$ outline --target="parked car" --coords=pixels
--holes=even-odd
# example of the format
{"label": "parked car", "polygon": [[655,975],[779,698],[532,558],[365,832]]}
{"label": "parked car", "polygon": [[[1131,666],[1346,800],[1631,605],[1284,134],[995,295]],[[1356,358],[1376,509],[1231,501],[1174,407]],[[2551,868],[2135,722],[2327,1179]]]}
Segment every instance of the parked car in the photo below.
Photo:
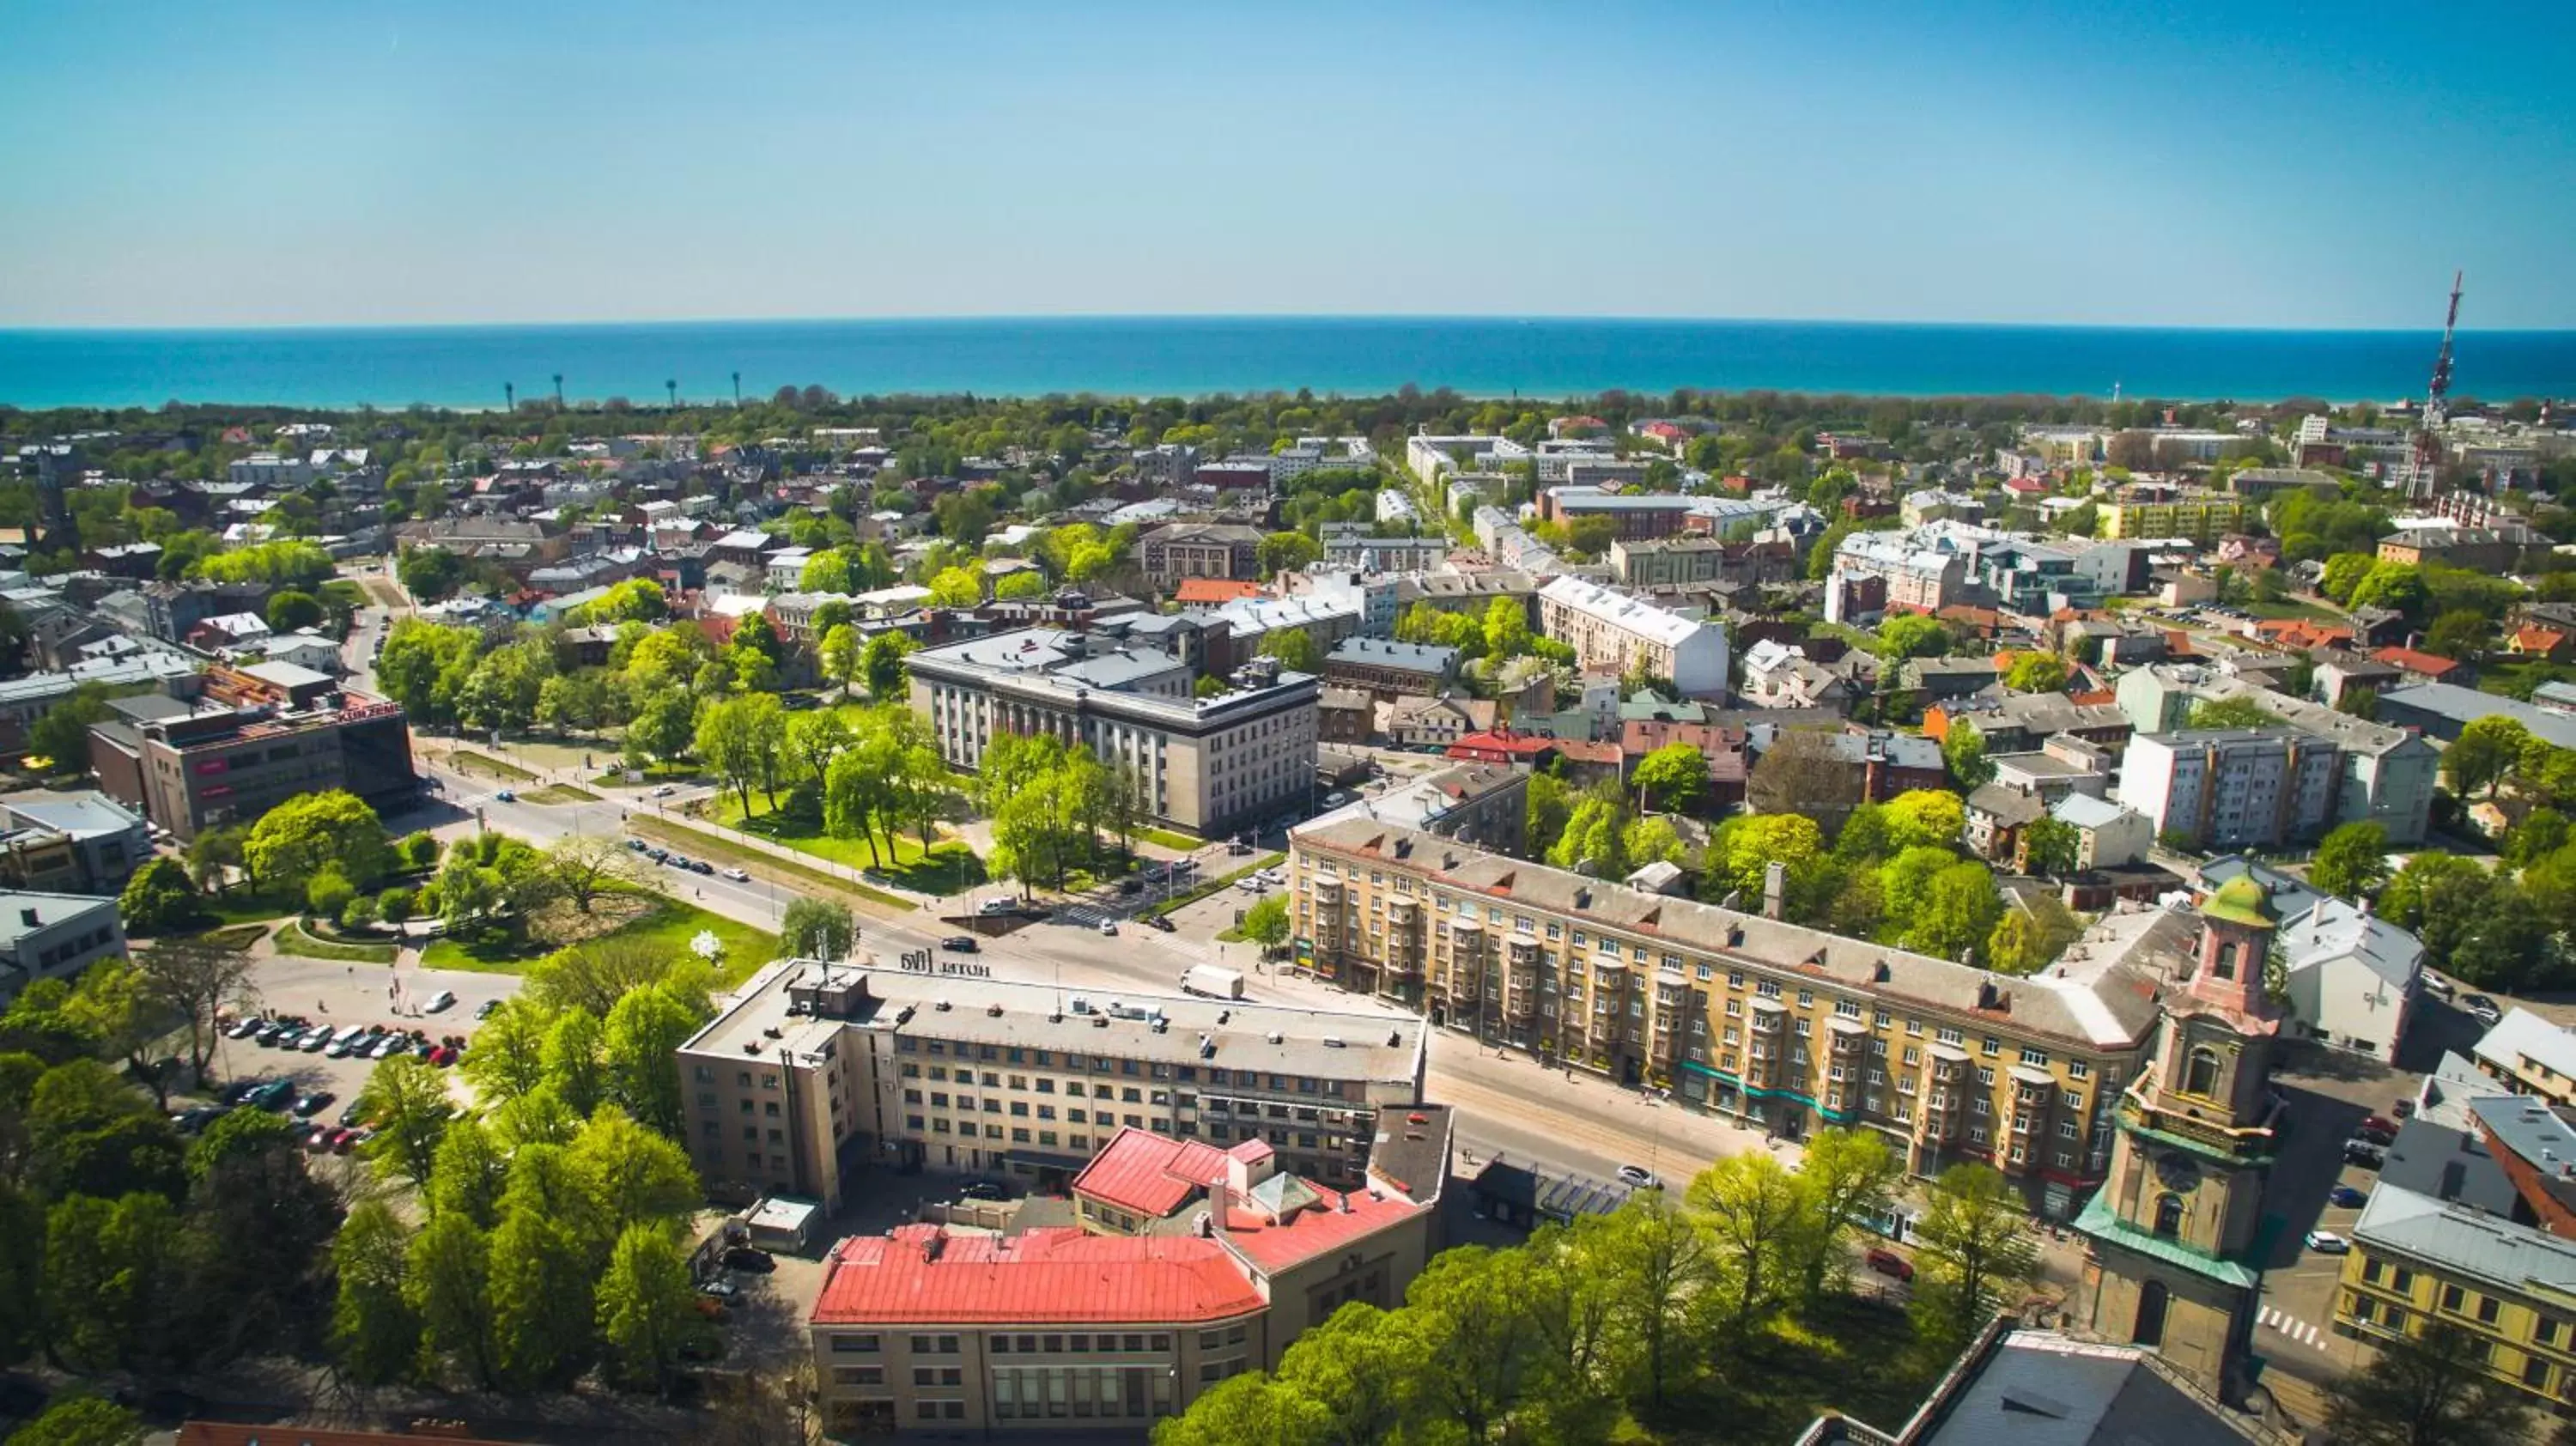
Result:
{"label": "parked car", "polygon": [[1636,1189],[1655,1190],[1662,1188],[1662,1183],[1657,1175],[1643,1167],[1624,1163],[1618,1167],[1616,1173],[1622,1182]]}
{"label": "parked car", "polygon": [[218,1095],[219,1102],[226,1105],[236,1105],[241,1103],[253,1092],[262,1086],[265,1082],[256,1078],[244,1078],[235,1080],[226,1086]]}
{"label": "parked car", "polygon": [[1119,931],[1115,921],[1104,919],[1099,923],[1098,932],[1104,936],[1116,936]]}
{"label": "parked car", "polygon": [[1010,1198],[1008,1187],[999,1181],[988,1179],[971,1179],[962,1183],[958,1192],[961,1199],[984,1201],[1001,1201]]}
{"label": "parked car", "polygon": [[752,877],[747,870],[737,867],[729,867],[722,872],[725,878],[737,882],[750,882]]}
{"label": "parked car", "polygon": [[651,861],[657,864],[663,863],[671,856],[667,850],[656,847],[647,850],[646,855]]}
{"label": "parked car", "polygon": [[975,953],[979,951],[979,944],[973,936],[965,935],[944,937],[941,944],[942,949],[953,952]]}
{"label": "parked car", "polygon": [[2461,999],[2461,1007],[2482,1024],[2492,1027],[2501,1022],[2502,1012],[2492,999],[2481,994],[2471,994]]}
{"label": "parked car", "polygon": [[335,1154],[349,1154],[372,1138],[375,1132],[372,1128],[361,1127],[353,1129],[344,1129],[335,1137],[333,1148]]}
{"label": "parked car", "polygon": [[641,853],[648,851],[649,846],[643,839],[630,837],[624,841],[624,846],[630,850]]}
{"label": "parked car", "polygon": [[697,1288],[700,1295],[719,1301],[729,1301],[739,1297],[740,1289],[733,1281],[717,1278],[701,1283]]}
{"label": "parked car", "polygon": [[702,875],[708,875],[714,873],[714,868],[712,864],[704,860],[693,860],[689,866],[691,872]]}
{"label": "parked car", "polygon": [[769,1252],[745,1245],[738,1245],[727,1248],[721,1260],[727,1268],[757,1274],[765,1274],[775,1271],[775,1259]]}
{"label": "parked car", "polygon": [[477,1021],[486,1020],[497,1011],[502,1001],[494,999],[483,1002],[478,1006],[474,1016]]}
{"label": "parked car", "polygon": [[2428,973],[2423,976],[2422,987],[2428,993],[2447,1002],[2456,996],[2456,988],[2452,982],[2437,975]]}
{"label": "parked car", "polygon": [[651,796],[658,798],[670,797],[677,792],[676,786],[668,784],[663,784],[653,788]]}
{"label": "parked car", "polygon": [[321,1053],[330,1043],[336,1033],[328,1026],[316,1026],[299,1041],[298,1049],[306,1053]]}
{"label": "parked car", "polygon": [[423,1005],[425,1012],[434,1013],[443,1011],[454,1006],[457,1001],[452,991],[441,990]]}
{"label": "parked car", "polygon": [[666,866],[685,871],[691,867],[691,861],[686,855],[674,852],[659,861]]}
{"label": "parked car", "polygon": [[298,1099],[293,1106],[292,1113],[300,1118],[309,1118],[320,1113],[336,1097],[330,1090],[317,1090]]}
{"label": "parked car", "polygon": [[1865,1253],[1865,1263],[1870,1270],[1910,1284],[1914,1277],[1915,1269],[1911,1262],[1892,1251],[1882,1248],[1870,1248]]}
{"label": "parked car", "polygon": [[2335,1232],[2320,1230],[2311,1230],[2305,1237],[2305,1244],[2309,1250],[2322,1254],[2339,1255],[2349,1251],[2349,1241]]}
{"label": "parked car", "polygon": [[2391,1112],[2395,1119],[2402,1121],[2412,1118],[2415,1111],[2415,1101],[2410,1098],[2399,1098],[2392,1103]]}
{"label": "parked car", "polygon": [[2381,1168],[2385,1162],[2386,1156],[2384,1148],[2369,1140],[2356,1138],[2347,1141],[2343,1148],[2343,1157],[2346,1162],[2374,1170]]}
{"label": "parked car", "polygon": [[388,1033],[376,1042],[375,1046],[369,1051],[369,1058],[376,1061],[383,1061],[402,1051],[408,1043],[408,1037],[400,1034]]}
{"label": "parked car", "polygon": [[319,1154],[328,1152],[333,1138],[337,1132],[336,1127],[322,1126],[312,1129],[304,1139],[303,1146],[309,1153]]}
{"label": "parked car", "polygon": [[262,1018],[250,1018],[238,1022],[226,1031],[226,1038],[234,1040],[239,1040],[253,1037],[268,1026],[268,1021]]}
{"label": "parked car", "polygon": [[2338,1184],[2329,1192],[2329,1204],[2338,1208],[2358,1208],[2366,1203],[2367,1195],[2356,1187]]}
{"label": "parked car", "polygon": [[459,1052],[453,1045],[439,1045],[431,1048],[426,1058],[431,1065],[443,1067],[453,1064],[459,1056]]}
{"label": "parked car", "polygon": [[364,1121],[363,1103],[353,1100],[343,1111],[338,1118],[338,1124],[345,1128],[355,1127]]}

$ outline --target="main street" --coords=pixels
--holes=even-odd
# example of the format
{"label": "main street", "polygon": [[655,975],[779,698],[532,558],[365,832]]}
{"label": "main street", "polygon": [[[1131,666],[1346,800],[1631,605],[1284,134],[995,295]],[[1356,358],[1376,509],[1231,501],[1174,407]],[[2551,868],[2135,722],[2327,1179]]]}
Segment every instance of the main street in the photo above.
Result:
{"label": "main street", "polygon": [[[1470,1173],[1495,1157],[1607,1181],[1621,1164],[1638,1164],[1678,1183],[1720,1156],[1767,1147],[1762,1136],[1580,1073],[1549,1069],[1529,1055],[1482,1046],[1469,1037],[1444,1032],[1433,1035],[1425,1096],[1458,1109],[1459,1169]],[[979,940],[980,958],[1006,977],[1054,982],[1067,991],[1173,993],[1182,972],[1193,964],[1220,963],[1245,973],[1248,996],[1257,1002],[1392,1016],[1406,1013],[1391,1005],[1267,967],[1251,946],[1214,941],[1255,896],[1229,888],[1174,913],[1171,935],[1128,921],[1113,937],[1086,923],[1037,921],[1003,936]],[[666,797],[601,798],[597,802],[544,804],[496,796],[534,791],[538,783],[506,785],[431,762],[424,767],[441,789],[425,813],[389,821],[398,829],[430,826],[451,835],[483,826],[542,845],[572,833],[628,838],[627,816],[658,814],[680,823],[682,805],[709,792],[701,787]],[[744,858],[750,882],[657,869],[639,855],[635,861],[648,881],[681,900],[772,932],[804,885],[753,857]],[[938,950],[942,938],[958,933],[927,908],[898,918],[861,915],[861,949],[887,959],[904,951]],[[962,911],[967,900],[953,897],[939,906]],[[1795,1146],[1779,1144],[1783,1160],[1795,1160]]]}

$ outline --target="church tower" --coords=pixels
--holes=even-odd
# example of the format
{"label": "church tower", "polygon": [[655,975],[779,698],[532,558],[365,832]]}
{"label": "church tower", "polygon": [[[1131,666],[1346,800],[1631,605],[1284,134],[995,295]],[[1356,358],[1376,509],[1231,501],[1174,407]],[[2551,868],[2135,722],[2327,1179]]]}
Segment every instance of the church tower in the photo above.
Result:
{"label": "church tower", "polygon": [[2202,909],[2200,933],[2187,977],[2162,1002],[2161,1032],[2151,1058],[2117,1103],[2117,1138],[2105,1183],[2075,1223],[2089,1243],[2084,1275],[2091,1299],[2089,1329],[2104,1340],[2148,1346],[2220,1399],[2239,1400],[2260,1278],[2253,1254],[2283,1103],[2269,1085],[2280,1015],[2264,988],[2275,925],[2266,890],[2248,876],[2225,884]]}

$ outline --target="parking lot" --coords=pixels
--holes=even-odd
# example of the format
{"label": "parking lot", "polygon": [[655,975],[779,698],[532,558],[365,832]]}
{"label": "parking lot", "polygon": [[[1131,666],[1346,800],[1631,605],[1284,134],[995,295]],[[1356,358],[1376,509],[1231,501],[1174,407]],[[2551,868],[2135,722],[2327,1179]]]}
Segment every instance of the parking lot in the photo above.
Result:
{"label": "parking lot", "polygon": [[[260,959],[252,975],[257,994],[251,1013],[267,1017],[298,1014],[316,1025],[379,1025],[402,1031],[420,1030],[432,1039],[473,1033],[482,1006],[515,995],[520,980],[510,975],[420,969],[414,952],[406,950],[398,965],[351,964],[278,957]],[[231,1083],[248,1079],[289,1082],[299,1097],[323,1091],[332,1098],[313,1118],[332,1123],[358,1095],[377,1066],[375,1060],[262,1046],[251,1039],[220,1038],[212,1061],[209,1093]],[[410,1005],[424,1005],[442,992],[454,994],[456,1003],[437,1012],[399,1013],[388,989],[398,982]]]}

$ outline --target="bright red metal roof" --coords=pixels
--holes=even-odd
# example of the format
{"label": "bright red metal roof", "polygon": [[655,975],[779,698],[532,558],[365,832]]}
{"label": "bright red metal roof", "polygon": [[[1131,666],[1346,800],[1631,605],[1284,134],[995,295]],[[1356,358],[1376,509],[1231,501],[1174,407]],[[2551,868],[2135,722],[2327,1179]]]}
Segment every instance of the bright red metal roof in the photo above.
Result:
{"label": "bright red metal roof", "polygon": [[889,1236],[854,1237],[838,1247],[809,1320],[824,1325],[945,1325],[1083,1323],[1189,1323],[1226,1319],[1259,1311],[1266,1303],[1219,1243],[1209,1238],[1091,1236],[1070,1228],[1038,1228],[1014,1237],[952,1234],[934,1224],[901,1226]]}
{"label": "bright red metal roof", "polygon": [[1340,1248],[1433,1208],[1391,1195],[1373,1195],[1365,1191],[1342,1193],[1316,1187],[1324,1203],[1295,1211],[1286,1221],[1273,1225],[1267,1217],[1238,1200],[1228,1212],[1227,1240],[1266,1276]]}
{"label": "bright red metal roof", "polygon": [[1170,1215],[1196,1193],[1225,1179],[1228,1153],[1197,1141],[1177,1139],[1136,1128],[1124,1128],[1105,1146],[1072,1182],[1073,1194],[1158,1218]]}

